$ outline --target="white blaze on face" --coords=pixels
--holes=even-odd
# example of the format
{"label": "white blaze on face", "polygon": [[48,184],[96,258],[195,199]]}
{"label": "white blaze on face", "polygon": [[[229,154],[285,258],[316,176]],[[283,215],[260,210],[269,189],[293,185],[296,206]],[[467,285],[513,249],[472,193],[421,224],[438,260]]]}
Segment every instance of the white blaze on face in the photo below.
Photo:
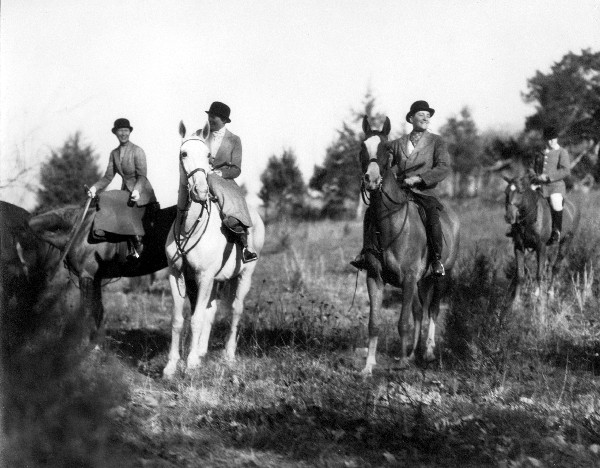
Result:
{"label": "white blaze on face", "polygon": [[369,138],[364,142],[366,148],[369,155],[369,159],[376,158],[377,156],[377,149],[379,145],[381,139],[377,136],[373,136]]}

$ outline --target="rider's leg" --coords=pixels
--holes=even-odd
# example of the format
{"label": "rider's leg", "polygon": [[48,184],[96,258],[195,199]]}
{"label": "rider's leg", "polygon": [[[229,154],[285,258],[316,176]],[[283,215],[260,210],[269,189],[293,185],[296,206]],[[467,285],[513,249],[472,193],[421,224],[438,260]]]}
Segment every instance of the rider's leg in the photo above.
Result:
{"label": "rider's leg", "polygon": [[258,256],[254,251],[249,248],[247,240],[248,238],[248,232],[247,227],[242,224],[238,219],[231,216],[227,216],[223,221],[223,224],[232,232],[236,235],[238,241],[242,248],[242,259],[243,263],[246,263],[257,260]]}
{"label": "rider's leg", "polygon": [[439,217],[439,202],[433,197],[424,196],[418,198],[426,213],[427,222],[426,223],[426,232],[432,252],[432,270],[435,275],[441,276],[445,275],[445,270],[441,261],[442,257],[443,239],[442,229]]}
{"label": "rider's leg", "polygon": [[549,202],[551,210],[552,224],[552,233],[550,238],[548,244],[559,242],[561,234],[562,228],[563,206],[563,198],[562,194],[558,193],[552,193],[549,198]]}

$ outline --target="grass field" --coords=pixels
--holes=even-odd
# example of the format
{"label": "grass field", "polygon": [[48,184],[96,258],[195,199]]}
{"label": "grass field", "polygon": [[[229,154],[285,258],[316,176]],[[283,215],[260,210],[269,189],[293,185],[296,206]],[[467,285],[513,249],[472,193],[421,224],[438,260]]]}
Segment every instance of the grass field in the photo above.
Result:
{"label": "grass field", "polygon": [[364,273],[357,274],[347,263],[361,248],[361,222],[282,223],[268,226],[266,247],[255,274],[240,332],[237,362],[228,365],[221,357],[228,318],[218,314],[207,359],[199,372],[167,382],[161,379],[170,340],[170,291],[163,276],[153,284],[123,280],[107,285],[104,290],[108,336],[105,350],[89,353],[79,348],[80,327],[76,308],[63,299],[76,293],[64,277],[31,312],[26,338],[5,366],[4,409],[6,424],[3,455],[6,466],[127,466],[138,467],[224,466],[341,466],[472,466],[539,467],[600,466],[600,410],[598,406],[600,362],[599,287],[596,272],[600,271],[599,194],[573,195],[583,209],[582,226],[558,280],[556,297],[532,298],[530,281],[526,285],[520,308],[510,308],[507,299],[513,256],[499,204],[487,204],[474,200],[455,205],[462,223],[461,254],[453,275],[453,288],[442,315],[438,341],[438,359],[433,364],[402,371],[394,370],[399,347],[397,328],[400,292],[389,290],[385,296],[377,367],[372,378],[361,378],[367,336],[368,302]]}

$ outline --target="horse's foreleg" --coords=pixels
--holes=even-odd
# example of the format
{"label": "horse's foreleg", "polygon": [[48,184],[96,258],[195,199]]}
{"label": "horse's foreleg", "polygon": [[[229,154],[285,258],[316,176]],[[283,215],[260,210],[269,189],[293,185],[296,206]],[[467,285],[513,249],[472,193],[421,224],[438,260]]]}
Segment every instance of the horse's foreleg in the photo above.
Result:
{"label": "horse's foreleg", "polygon": [[245,297],[250,290],[251,282],[251,276],[248,272],[244,272],[241,276],[237,278],[237,282],[235,289],[233,284],[229,293],[233,296],[230,302],[231,304],[232,316],[230,330],[226,341],[225,356],[228,360],[233,361],[235,357],[237,342],[238,327],[243,311],[243,306]]}
{"label": "horse's foreleg", "polygon": [[427,288],[426,295],[428,299],[428,305],[423,307],[428,310],[429,321],[427,338],[426,343],[426,348],[424,358],[427,362],[431,362],[435,360],[435,336],[437,319],[439,314],[441,298],[444,290],[446,278],[432,278],[431,283],[427,283]]}
{"label": "horse's foreleg", "polygon": [[552,264],[552,265],[548,287],[548,293],[550,298],[554,298],[554,288],[553,286],[555,277],[559,273],[563,259],[565,255],[565,251],[566,245],[560,244],[557,247],[557,251],[556,256]]}
{"label": "horse's foreleg", "polygon": [[514,252],[515,254],[515,272],[514,277],[512,283],[512,300],[514,305],[519,303],[521,294],[522,283],[524,279],[525,274],[524,265],[524,251],[520,249],[515,248]]}
{"label": "horse's foreleg", "polygon": [[169,273],[169,283],[171,288],[173,303],[171,325],[171,341],[168,362],[163,371],[163,378],[171,378],[175,374],[178,362],[180,358],[180,346],[181,336],[184,324],[183,310],[185,301],[185,287],[179,286],[177,278],[173,273]]}
{"label": "horse's foreleg", "polygon": [[370,304],[370,310],[368,328],[369,337],[367,358],[365,366],[361,373],[364,375],[368,375],[372,374],[372,370],[376,363],[376,354],[378,339],[378,334],[379,330],[378,325],[378,315],[381,307],[383,296],[383,280],[379,277],[375,277],[367,276],[367,285]]}
{"label": "horse's foreleg", "polygon": [[103,319],[104,311],[102,301],[102,293],[100,280],[96,280],[89,277],[84,277],[79,279],[81,295],[81,306],[84,320],[91,320],[89,334],[90,344],[97,346],[102,343],[104,339],[105,331],[103,324]]}
{"label": "horse's foreleg", "polygon": [[536,288],[534,292],[535,297],[539,297],[541,292],[541,288],[544,275],[544,271],[546,266],[546,245],[542,243],[537,247],[536,252],[537,267],[536,274]]}
{"label": "horse's foreleg", "polygon": [[418,349],[419,345],[420,338],[422,330],[423,312],[424,309],[423,304],[428,302],[427,298],[423,297],[423,303],[419,294],[415,294],[412,304],[412,310],[414,327],[413,332],[413,341],[412,348],[408,357],[409,362],[415,362],[416,358],[416,353]]}
{"label": "horse's foreleg", "polygon": [[410,364],[407,350],[408,350],[409,319],[408,311],[412,310],[412,306],[417,290],[417,280],[413,277],[407,277],[403,283],[403,290],[402,311],[401,309],[398,325],[398,329],[401,341],[401,345],[400,368],[406,368]]}
{"label": "horse's foreleg", "polygon": [[197,276],[198,292],[197,300],[191,319],[191,345],[189,354],[187,360],[186,373],[199,367],[202,358],[206,355],[208,346],[208,341],[216,309],[216,305],[213,299],[214,276],[207,274]]}

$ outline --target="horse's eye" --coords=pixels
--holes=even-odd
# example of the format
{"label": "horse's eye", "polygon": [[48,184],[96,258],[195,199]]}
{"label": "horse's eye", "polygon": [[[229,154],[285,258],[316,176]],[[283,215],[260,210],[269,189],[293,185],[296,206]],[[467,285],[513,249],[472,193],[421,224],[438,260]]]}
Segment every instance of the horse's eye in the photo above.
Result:
{"label": "horse's eye", "polygon": [[183,151],[180,153],[180,157],[182,158],[186,158],[187,156],[187,152]]}

